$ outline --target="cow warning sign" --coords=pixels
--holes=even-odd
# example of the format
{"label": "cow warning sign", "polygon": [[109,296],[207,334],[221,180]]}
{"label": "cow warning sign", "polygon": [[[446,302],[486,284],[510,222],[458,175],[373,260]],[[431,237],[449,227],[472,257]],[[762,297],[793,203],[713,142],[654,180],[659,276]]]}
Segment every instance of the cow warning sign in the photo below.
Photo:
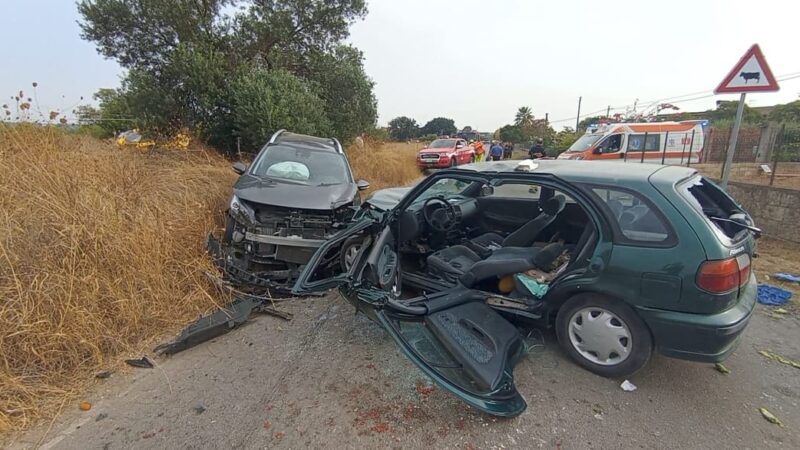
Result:
{"label": "cow warning sign", "polygon": [[758,45],[754,44],[745,54],[734,67],[732,71],[728,74],[714,91],[716,94],[729,93],[764,92],[779,91],[779,86],[766,61]]}

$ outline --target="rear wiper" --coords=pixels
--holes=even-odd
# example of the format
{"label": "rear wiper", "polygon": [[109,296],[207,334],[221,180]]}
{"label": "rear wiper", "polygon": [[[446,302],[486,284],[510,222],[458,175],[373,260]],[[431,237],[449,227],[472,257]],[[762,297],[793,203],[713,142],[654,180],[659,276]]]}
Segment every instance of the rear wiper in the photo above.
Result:
{"label": "rear wiper", "polygon": [[709,216],[710,219],[716,221],[728,223],[736,225],[744,229],[746,229],[754,233],[759,238],[763,231],[759,228],[734,220],[719,217]]}

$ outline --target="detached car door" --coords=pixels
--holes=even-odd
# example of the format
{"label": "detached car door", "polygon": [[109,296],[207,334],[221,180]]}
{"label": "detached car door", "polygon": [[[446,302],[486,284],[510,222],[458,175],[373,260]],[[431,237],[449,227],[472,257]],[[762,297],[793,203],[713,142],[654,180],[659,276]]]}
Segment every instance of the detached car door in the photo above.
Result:
{"label": "detached car door", "polygon": [[360,250],[361,255],[347,273],[329,274],[325,277],[324,261],[332,259],[336,250],[349,236],[337,236],[322,245],[301,274],[293,291],[300,295],[346,283],[344,291],[352,302],[387,331],[404,355],[437,384],[477,409],[497,416],[516,416],[525,410],[527,404],[515,387],[513,380],[513,368],[525,352],[524,340],[516,328],[486,304],[487,293],[460,288],[424,297],[401,300],[398,295],[402,279],[392,226],[385,226],[375,240]]}

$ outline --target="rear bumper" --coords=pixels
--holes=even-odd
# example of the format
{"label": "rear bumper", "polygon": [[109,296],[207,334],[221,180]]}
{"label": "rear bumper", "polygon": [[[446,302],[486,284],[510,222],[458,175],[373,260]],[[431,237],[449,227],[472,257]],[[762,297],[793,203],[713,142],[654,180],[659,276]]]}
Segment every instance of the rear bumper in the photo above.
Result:
{"label": "rear bumper", "polygon": [[736,349],[741,335],[752,316],[756,304],[757,286],[755,276],[751,274],[751,279],[745,286],[745,291],[740,297],[738,303],[728,310],[712,315],[683,313],[641,307],[636,310],[650,328],[658,351],[665,356],[694,361],[713,363],[723,361]]}

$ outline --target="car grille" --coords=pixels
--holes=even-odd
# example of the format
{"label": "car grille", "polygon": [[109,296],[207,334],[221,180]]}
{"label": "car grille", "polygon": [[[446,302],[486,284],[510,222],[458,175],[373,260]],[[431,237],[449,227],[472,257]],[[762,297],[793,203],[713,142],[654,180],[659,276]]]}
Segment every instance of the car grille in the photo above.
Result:
{"label": "car grille", "polygon": [[424,154],[420,155],[420,157],[421,160],[437,160],[439,159],[439,155],[437,154]]}

